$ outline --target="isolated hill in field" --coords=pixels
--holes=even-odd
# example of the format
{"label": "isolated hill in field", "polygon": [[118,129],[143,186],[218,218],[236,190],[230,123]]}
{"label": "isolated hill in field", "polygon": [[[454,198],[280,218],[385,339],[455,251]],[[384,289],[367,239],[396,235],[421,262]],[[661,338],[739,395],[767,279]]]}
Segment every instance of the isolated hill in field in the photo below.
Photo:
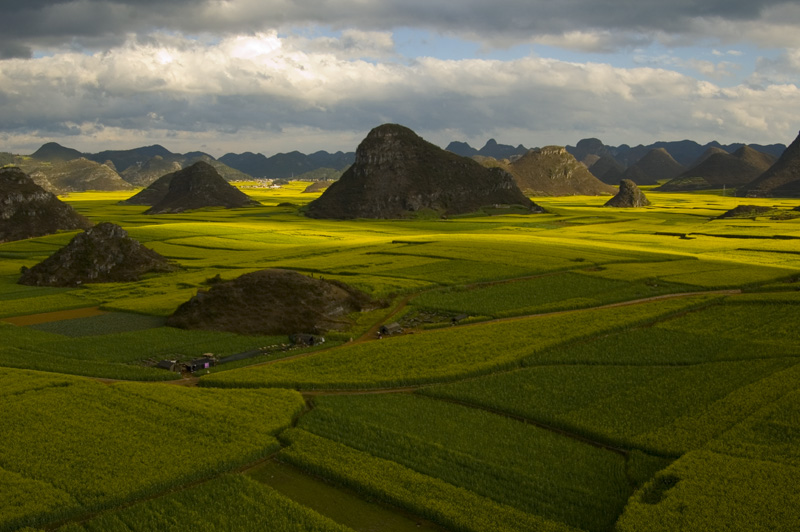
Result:
{"label": "isolated hill in field", "polygon": [[151,206],[155,205],[164,199],[169,191],[169,186],[174,173],[170,173],[159,178],[148,186],[131,197],[118,203],[121,205],[140,205]]}
{"label": "isolated hill in field", "polygon": [[635,208],[650,205],[650,202],[633,181],[626,179],[622,179],[619,185],[619,192],[612,198],[604,204],[604,206],[622,208]]}
{"label": "isolated hill in field", "polygon": [[215,283],[207,292],[200,292],[193,298],[179,306],[167,321],[167,325],[187,329],[205,329],[251,335],[267,335],[305,333],[318,334],[331,329],[344,329],[350,326],[347,315],[354,312],[378,307],[368,296],[342,283],[313,278],[290,270],[268,269],[245,274],[233,280]]}
{"label": "isolated hill in field", "polygon": [[24,271],[18,282],[25,285],[44,286],[75,286],[88,283],[137,281],[141,275],[151,272],[169,272],[177,268],[160,255],[128,236],[127,232],[119,226],[109,222],[103,222],[77,235],[64,247],[40,263]]}
{"label": "isolated hill in field", "polygon": [[204,162],[212,166],[222,178],[228,181],[237,181],[252,180],[252,176],[231,167],[221,162],[206,154],[197,152],[192,154],[185,154],[180,162],[184,169],[198,162]]}
{"label": "isolated hill in field", "polygon": [[77,213],[71,206],[59,200],[55,195],[39,186],[28,176],[17,167],[0,168],[0,242],[25,239],[50,234],[62,230],[84,229],[92,226],[90,221]]}
{"label": "isolated hill in field", "polygon": [[309,155],[304,154],[298,151],[287,153],[281,153],[268,157],[258,153],[247,152],[240,154],[228,153],[219,158],[220,162],[256,178],[281,179],[292,178],[322,168],[331,168],[335,170],[343,170],[354,162],[355,153],[351,152],[346,153],[339,151],[335,153],[329,153],[325,151],[318,151]]}
{"label": "isolated hill in field", "polygon": [[739,196],[758,197],[782,196],[791,197],[800,197],[800,134],[775,163],[756,179],[740,188],[737,193]]}
{"label": "isolated hill in field", "polygon": [[[206,207],[218,207],[233,208],[259,204],[223,179],[212,165],[201,161],[186,168],[160,178],[149,187],[124,202],[128,204],[141,204],[145,202],[155,201],[145,214],[179,213],[188,210]],[[166,194],[161,195],[166,187]]]}
{"label": "isolated hill in field", "polygon": [[[607,184],[611,184],[618,183],[626,169],[621,163],[617,162],[614,158],[609,155],[603,155],[588,167],[590,172],[601,181]],[[587,159],[592,156],[585,156],[586,161]]]}
{"label": "isolated hill in field", "polygon": [[482,148],[476,149],[465,142],[453,141],[444,150],[466,157],[489,157],[500,160],[505,159],[510,159],[522,155],[529,150],[521,144],[516,146],[500,144],[493,138],[488,140]]}
{"label": "isolated hill in field", "polygon": [[156,155],[143,161],[137,161],[124,169],[121,175],[123,179],[137,186],[147,186],[166,174],[174,172],[190,166],[195,163],[201,161],[213,166],[226,181],[249,180],[253,178],[249,175],[232,168],[218,161],[211,156],[201,152],[193,152],[185,154]]}
{"label": "isolated hill in field", "polygon": [[638,185],[652,185],[661,180],[668,180],[676,177],[687,169],[675,160],[664,148],[657,148],[650,151],[633,165],[628,168],[623,174],[623,178],[632,180]]}
{"label": "isolated hill in field", "polygon": [[548,147],[531,149],[526,154],[507,165],[508,170],[513,176],[516,183],[527,195],[540,196],[588,195],[616,194],[617,190],[613,187],[601,182],[594,176],[563,147],[557,146],[546,146]]}
{"label": "isolated hill in field", "polygon": [[763,216],[778,211],[773,207],[768,206],[746,205],[740,205],[725,212],[717,217],[717,219],[742,218],[754,219],[759,216]]}
{"label": "isolated hill in field", "polygon": [[683,191],[709,189],[725,187],[735,188],[750,183],[770,167],[776,161],[773,156],[759,152],[747,146],[744,146],[732,154],[723,151],[712,153],[697,165],[661,186],[658,190],[663,191]]}
{"label": "isolated hill in field", "polygon": [[521,205],[536,212],[542,211],[520,191],[511,175],[499,169],[488,169],[471,159],[448,152],[426,141],[407,128],[396,124],[386,124],[373,129],[357,147],[355,163],[317,199],[308,205],[306,213],[308,217],[341,219],[360,218],[400,218],[422,210],[432,210],[446,215],[473,212],[484,206],[496,204],[512,204]]}

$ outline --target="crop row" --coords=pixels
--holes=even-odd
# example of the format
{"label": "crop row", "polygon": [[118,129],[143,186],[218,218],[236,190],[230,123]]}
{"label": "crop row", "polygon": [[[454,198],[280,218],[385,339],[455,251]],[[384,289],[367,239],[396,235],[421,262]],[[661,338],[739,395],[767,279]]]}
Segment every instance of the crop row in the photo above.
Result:
{"label": "crop row", "polygon": [[[76,377],[57,376],[21,370],[3,369],[0,373],[0,395],[3,405],[0,433],[7,435],[0,450],[0,462],[5,471],[21,478],[10,487],[18,490],[15,497],[36,501],[41,489],[43,504],[29,503],[22,516],[13,506],[0,505],[0,530],[9,530],[22,525],[40,525],[51,520],[116,505],[256,460],[278,449],[278,443],[274,436],[304,407],[300,394],[285,390],[224,391],[131,383],[107,385]],[[58,517],[53,512],[59,503]]]}
{"label": "crop row", "polygon": [[347,532],[352,530],[328,519],[280,494],[274,490],[243,475],[225,475],[201,485],[156,499],[137,504],[121,510],[105,513],[80,524],[73,524],[60,528],[60,532],[147,532],[157,530],[168,530],[172,532],[193,532],[200,530],[207,532],[215,532],[268,530],[272,532]]}
{"label": "crop row", "polygon": [[631,498],[615,529],[619,532],[673,532],[679,530],[727,531],[743,529],[752,532],[795,531],[800,518],[800,493],[797,488],[797,480],[800,476],[800,468],[769,461],[743,458],[702,450],[688,453],[656,476]]}
{"label": "crop row", "polygon": [[546,430],[483,411],[414,395],[397,394],[376,396],[335,396],[318,398],[314,409],[300,420],[300,428],[375,456],[395,462],[428,476],[434,477],[526,512],[588,530],[607,530],[632,491],[625,473],[625,457]]}
{"label": "crop row", "polygon": [[763,283],[786,277],[792,274],[792,270],[774,267],[749,264],[686,259],[666,262],[650,263],[641,262],[613,264],[607,265],[603,269],[592,273],[592,275],[608,279],[626,280],[649,279],[659,279],[665,282],[676,283],[712,289],[746,286]]}
{"label": "crop row", "polygon": [[574,528],[517,510],[443,481],[414,471],[389,460],[382,459],[299,429],[289,429],[281,434],[281,439],[290,444],[278,454],[279,459],[293,464],[300,468],[349,487],[366,496],[373,497],[406,509],[458,532],[508,532],[524,530],[535,530],[543,532],[578,532]]}
{"label": "crop row", "polygon": [[[705,442],[692,436],[692,432],[677,431],[673,424],[694,425],[688,422],[699,416],[703,417],[706,438],[726,430],[741,419],[726,417],[728,397],[740,389],[768,378],[760,387],[763,393],[776,386],[776,382],[790,382],[800,368],[795,358],[708,363],[689,366],[632,366],[572,365],[535,367],[458,383],[426,388],[423,393],[492,408],[625,447],[645,449],[658,454],[675,455],[695,448]],[[748,395],[755,401],[758,392]]]}
{"label": "crop row", "polygon": [[548,275],[531,279],[466,288],[434,291],[428,292],[414,299],[413,305],[421,308],[454,313],[466,313],[472,316],[485,316],[500,317],[529,314],[596,306],[616,302],[650,297],[670,293],[692,291],[691,287],[667,283],[648,283],[641,281],[630,282],[602,278],[576,273],[565,272],[560,274]]}
{"label": "crop row", "polygon": [[650,322],[708,302],[708,296],[697,296],[689,298],[650,302],[638,305],[575,312],[441,329],[419,334],[388,338],[378,341],[344,346],[310,357],[253,368],[231,371],[203,378],[201,384],[212,386],[278,386],[312,388],[357,388],[397,386],[454,380],[518,366],[525,359],[535,360],[547,349],[559,344]]}
{"label": "crop row", "polygon": [[[53,333],[32,328],[0,324],[0,335],[3,339],[3,345],[0,349],[0,366],[40,370],[87,376],[131,380],[167,380],[176,378],[176,374],[143,366],[142,361],[149,360],[155,362],[164,358],[191,358],[210,352],[220,357],[251,350],[260,347],[286,343],[288,338],[280,336],[242,336],[231,333],[208,331],[192,331],[168,327],[158,327],[145,330],[95,336],[69,338]],[[221,365],[220,370],[229,368]],[[61,326],[69,326],[67,321]]]}

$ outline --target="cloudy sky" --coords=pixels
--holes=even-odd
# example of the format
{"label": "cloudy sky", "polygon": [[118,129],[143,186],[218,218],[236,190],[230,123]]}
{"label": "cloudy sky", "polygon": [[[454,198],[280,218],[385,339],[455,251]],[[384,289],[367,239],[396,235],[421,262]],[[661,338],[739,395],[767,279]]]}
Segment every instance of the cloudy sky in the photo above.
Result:
{"label": "cloudy sky", "polygon": [[218,157],[227,152],[255,151],[270,155],[281,151],[352,150],[371,128],[386,122],[402,123],[441,146],[458,139],[480,148],[489,137],[506,144],[533,146],[574,144],[583,137],[598,137],[607,144],[645,144],[660,140],[682,140],[790,144],[800,128],[800,1],[772,0],[372,0],[2,0],[0,40],[0,152],[29,153],[50,140],[84,151],[130,148],[158,143],[175,152],[202,150]]}

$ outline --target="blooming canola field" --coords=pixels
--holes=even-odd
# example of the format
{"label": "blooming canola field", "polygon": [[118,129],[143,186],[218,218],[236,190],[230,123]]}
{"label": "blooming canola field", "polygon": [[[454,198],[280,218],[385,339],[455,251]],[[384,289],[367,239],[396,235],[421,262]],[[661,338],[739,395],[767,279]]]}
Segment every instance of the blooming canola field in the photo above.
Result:
{"label": "blooming canola field", "polygon": [[[21,267],[33,266],[70,241],[75,231],[0,244],[0,525],[0,530],[284,530],[289,531],[406,530],[399,525],[369,524],[343,516],[323,496],[298,499],[279,480],[254,473],[265,463],[280,462],[298,477],[321,477],[331,489],[348,493],[421,526],[444,531],[570,531],[791,530],[800,522],[800,444],[800,341],[800,217],[791,217],[796,199],[744,199],[787,212],[786,217],[716,218],[744,200],[710,193],[647,193],[653,206],[637,209],[605,209],[603,197],[535,198],[548,212],[534,215],[489,211],[443,219],[424,217],[402,220],[320,220],[303,217],[302,207],[319,194],[301,193],[307,183],[294,182],[279,189],[246,189],[262,206],[148,216],[142,207],[116,205],[131,193],[73,193],[63,199],[92,221],[118,223],[134,238],[181,266],[177,272],[146,275],[141,281],[52,288],[17,285]],[[386,303],[379,309],[349,316],[350,329],[328,334],[323,345],[289,350],[287,338],[177,329],[165,326],[165,318],[217,276],[225,281],[264,268],[281,268],[347,283]],[[257,355],[190,376],[155,368],[155,361],[213,353],[219,358],[266,347]],[[378,326],[396,322],[403,332],[378,336]]]}

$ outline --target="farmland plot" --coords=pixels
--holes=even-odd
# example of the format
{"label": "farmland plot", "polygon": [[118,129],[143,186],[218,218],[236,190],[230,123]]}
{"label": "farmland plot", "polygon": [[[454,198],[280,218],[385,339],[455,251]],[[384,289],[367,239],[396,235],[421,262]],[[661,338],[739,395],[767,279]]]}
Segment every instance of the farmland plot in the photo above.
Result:
{"label": "farmland plot", "polygon": [[344,346],[323,352],[316,356],[202,377],[201,384],[211,386],[241,387],[352,388],[386,387],[449,381],[515,367],[528,359],[535,360],[549,348],[568,342],[645,323],[704,304],[712,299],[707,296],[696,296],[690,298],[653,302],[635,306],[575,312],[441,329],[418,335],[408,335],[371,342]]}
{"label": "farmland plot", "polygon": [[270,454],[279,448],[274,435],[287,426],[304,405],[298,393],[285,390],[257,390],[233,392],[131,383],[107,385],[75,377],[57,376],[21,370],[3,369],[0,373],[0,394],[4,407],[0,425],[0,433],[6,435],[0,453],[1,475],[15,482],[0,484],[0,491],[11,490],[10,499],[28,501],[22,510],[14,506],[0,506],[0,530],[12,530],[25,525],[36,525],[119,504],[155,493],[180,484],[231,469]]}
{"label": "farmland plot", "polygon": [[630,486],[626,476],[624,456],[491,413],[411,395],[383,395],[379,396],[343,396],[318,398],[314,410],[300,420],[300,428],[381,458],[391,460],[425,475],[431,476],[523,511],[588,530],[604,530],[609,528],[630,493]]}

